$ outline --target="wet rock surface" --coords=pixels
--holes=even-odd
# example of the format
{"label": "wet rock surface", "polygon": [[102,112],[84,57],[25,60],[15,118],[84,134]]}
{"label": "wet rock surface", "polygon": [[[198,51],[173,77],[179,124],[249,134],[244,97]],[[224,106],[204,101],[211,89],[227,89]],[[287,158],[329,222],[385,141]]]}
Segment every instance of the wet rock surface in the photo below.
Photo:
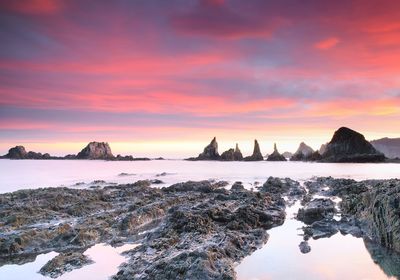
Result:
{"label": "wet rock surface", "polygon": [[400,180],[374,180],[358,181],[328,177],[314,178],[302,184],[289,178],[270,177],[255,192],[245,189],[241,182],[235,182],[231,187],[226,181],[188,181],[161,188],[151,188],[157,181],[145,180],[123,185],[108,185],[102,182],[94,189],[51,188],[19,191],[0,195],[0,266],[9,263],[23,263],[33,260],[38,254],[56,250],[60,255],[49,262],[40,272],[53,278],[70,270],[85,265],[87,261],[82,253],[85,249],[98,243],[117,245],[134,242],[141,244],[127,253],[128,261],[122,265],[113,279],[235,279],[235,265],[268,241],[268,229],[282,224],[285,219],[285,207],[299,201],[302,205],[297,214],[297,218],[305,223],[302,228],[303,240],[299,245],[299,251],[305,254],[312,252],[309,242],[339,234],[365,238],[368,251],[379,265],[394,275],[399,276],[396,266],[400,264],[399,251],[399,222]]}
{"label": "wet rock surface", "polygon": [[297,219],[307,224],[311,224],[314,222],[324,219],[332,219],[335,212],[335,204],[332,200],[323,198],[318,198],[312,200],[305,205],[305,207],[300,209],[297,215]]}
{"label": "wet rock surface", "polygon": [[11,263],[21,263],[41,253],[52,251],[62,252],[58,258],[52,259],[41,272],[54,277],[70,269],[84,265],[85,261],[78,253],[97,243],[120,244],[137,241],[142,244],[129,253],[130,260],[120,270],[114,279],[235,279],[234,264],[264,244],[268,238],[267,230],[282,224],[285,218],[284,206],[279,195],[246,190],[241,183],[235,183],[230,190],[226,188],[227,182],[213,182],[207,181],[178,183],[161,189],[151,188],[151,181],[145,180],[131,184],[106,186],[94,189],[51,188],[32,190],[24,190],[0,195],[0,265]]}
{"label": "wet rock surface", "polygon": [[81,268],[86,265],[93,263],[89,258],[80,252],[66,252],[60,254],[51,260],[46,263],[39,271],[42,275],[51,277],[52,278],[56,278],[67,272],[77,269]]}
{"label": "wet rock surface", "polygon": [[301,252],[301,253],[306,254],[310,252],[311,251],[311,247],[309,245],[307,241],[303,241],[299,244],[299,248]]}
{"label": "wet rock surface", "polygon": [[[303,228],[305,239],[311,238],[316,239],[325,237],[329,237],[339,232],[344,235],[350,234],[356,237],[362,237],[366,238],[380,246],[395,251],[400,252],[400,180],[396,179],[388,180],[367,180],[358,182],[350,179],[335,179],[331,177],[319,177],[305,183],[309,194],[315,195],[326,196],[326,198],[318,199],[318,203],[314,203],[317,199],[305,203],[305,207],[299,210],[297,217],[310,225]],[[304,220],[305,215],[311,204],[315,204],[312,208],[316,209],[317,215],[321,219],[316,221],[310,220]],[[332,199],[337,198],[341,200],[337,205],[339,208],[340,219],[334,219],[332,215],[336,209],[332,207]],[[329,203],[325,202],[330,199]],[[325,215],[327,211],[329,215]]]}

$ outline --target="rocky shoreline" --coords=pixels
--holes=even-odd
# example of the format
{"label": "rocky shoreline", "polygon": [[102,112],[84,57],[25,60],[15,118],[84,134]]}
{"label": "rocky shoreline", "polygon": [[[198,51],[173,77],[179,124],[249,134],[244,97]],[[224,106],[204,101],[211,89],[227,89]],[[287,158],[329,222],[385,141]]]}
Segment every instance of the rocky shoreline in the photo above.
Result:
{"label": "rocky shoreline", "polygon": [[151,181],[138,181],[132,184],[107,186],[93,189],[46,188],[34,190],[23,190],[0,195],[0,265],[15,263],[20,264],[31,261],[39,254],[54,251],[61,253],[42,268],[39,273],[55,277],[73,269],[81,267],[91,262],[81,253],[87,248],[99,243],[106,243],[115,246],[135,242],[141,244],[127,253],[129,261],[121,266],[114,279],[235,279],[235,265],[268,241],[268,229],[282,225],[285,219],[285,208],[300,200],[303,206],[298,212],[297,218],[305,223],[303,229],[304,239],[298,247],[304,254],[312,250],[307,241],[311,238],[316,239],[329,237],[337,233],[348,234],[368,240],[369,248],[386,248],[396,256],[400,249],[400,180],[370,180],[358,182],[350,179],[314,178],[302,184],[291,179],[271,177],[255,191],[245,189],[239,181],[230,186],[227,182],[204,181],[179,183],[163,188],[153,188]]}

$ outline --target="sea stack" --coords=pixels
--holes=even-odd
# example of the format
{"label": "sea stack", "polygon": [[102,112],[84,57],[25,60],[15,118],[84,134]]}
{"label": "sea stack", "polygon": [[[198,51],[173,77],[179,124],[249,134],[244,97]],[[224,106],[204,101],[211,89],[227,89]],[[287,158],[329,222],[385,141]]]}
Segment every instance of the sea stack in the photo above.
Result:
{"label": "sea stack", "polygon": [[278,152],[277,147],[275,142],[274,147],[274,152],[268,156],[267,161],[286,161],[286,158]]}
{"label": "sea stack", "polygon": [[244,158],[245,161],[262,161],[264,159],[260,150],[260,148],[257,140],[254,140],[254,145],[253,154],[250,156]]}
{"label": "sea stack", "polygon": [[24,146],[16,146],[14,147],[9,149],[8,153],[4,156],[5,158],[14,159],[24,159],[27,157],[27,153]]}
{"label": "sea stack", "polygon": [[216,140],[216,137],[214,137],[210,143],[210,144],[205,147],[203,151],[195,160],[219,160],[220,158],[220,156],[218,152],[218,144]]}
{"label": "sea stack", "polygon": [[325,151],[322,155],[322,161],[327,162],[353,162],[357,163],[366,162],[382,162],[386,160],[384,154],[378,151],[367,141],[363,135],[353,130],[346,127],[340,127],[334,134],[331,140],[327,145]]}
{"label": "sea stack", "polygon": [[104,142],[90,142],[85,148],[81,150],[76,157],[78,159],[99,159],[108,160],[115,159],[114,155],[112,154],[111,149],[108,143]]}
{"label": "sea stack", "polygon": [[235,149],[232,149],[232,148],[222,153],[220,159],[223,161],[239,161],[243,160],[243,157],[241,152],[238,146],[238,144],[237,143]]}
{"label": "sea stack", "polygon": [[24,146],[16,146],[12,148],[11,148],[6,155],[3,156],[3,158],[12,159],[52,159],[56,157],[51,157],[50,154],[46,153],[44,154],[31,151],[27,152]]}
{"label": "sea stack", "polygon": [[290,161],[306,161],[310,159],[312,154],[314,153],[314,151],[311,147],[307,145],[303,142],[301,142],[297,150],[294,155],[290,158]]}

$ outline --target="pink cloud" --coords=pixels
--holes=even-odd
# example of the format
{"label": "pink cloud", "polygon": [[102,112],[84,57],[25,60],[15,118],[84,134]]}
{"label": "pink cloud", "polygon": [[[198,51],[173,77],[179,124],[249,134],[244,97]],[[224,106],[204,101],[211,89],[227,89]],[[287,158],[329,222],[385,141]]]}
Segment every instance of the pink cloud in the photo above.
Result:
{"label": "pink cloud", "polygon": [[314,45],[315,47],[316,48],[322,50],[327,50],[332,48],[336,46],[340,41],[339,39],[335,37],[331,37],[318,42]]}

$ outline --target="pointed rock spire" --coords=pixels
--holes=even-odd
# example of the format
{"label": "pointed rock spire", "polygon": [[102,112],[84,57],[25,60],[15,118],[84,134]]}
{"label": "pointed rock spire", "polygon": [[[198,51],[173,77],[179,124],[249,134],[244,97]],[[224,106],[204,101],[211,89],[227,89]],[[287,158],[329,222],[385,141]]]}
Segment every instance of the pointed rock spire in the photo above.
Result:
{"label": "pointed rock spire", "polygon": [[261,153],[258,141],[255,138],[254,145],[253,153],[252,155],[245,158],[243,159],[246,161],[262,161],[264,159]]}
{"label": "pointed rock spire", "polygon": [[206,146],[201,154],[196,158],[194,159],[199,160],[216,160],[220,159],[220,156],[218,152],[218,144],[215,136],[210,143],[210,144]]}
{"label": "pointed rock spire", "polygon": [[274,152],[270,155],[268,156],[267,161],[286,161],[286,158],[278,152],[277,146],[275,142],[274,144]]}
{"label": "pointed rock spire", "polygon": [[237,143],[235,149],[232,149],[232,148],[226,151],[221,154],[221,160],[226,161],[239,161],[243,160],[243,157],[241,152],[238,146],[238,144]]}

